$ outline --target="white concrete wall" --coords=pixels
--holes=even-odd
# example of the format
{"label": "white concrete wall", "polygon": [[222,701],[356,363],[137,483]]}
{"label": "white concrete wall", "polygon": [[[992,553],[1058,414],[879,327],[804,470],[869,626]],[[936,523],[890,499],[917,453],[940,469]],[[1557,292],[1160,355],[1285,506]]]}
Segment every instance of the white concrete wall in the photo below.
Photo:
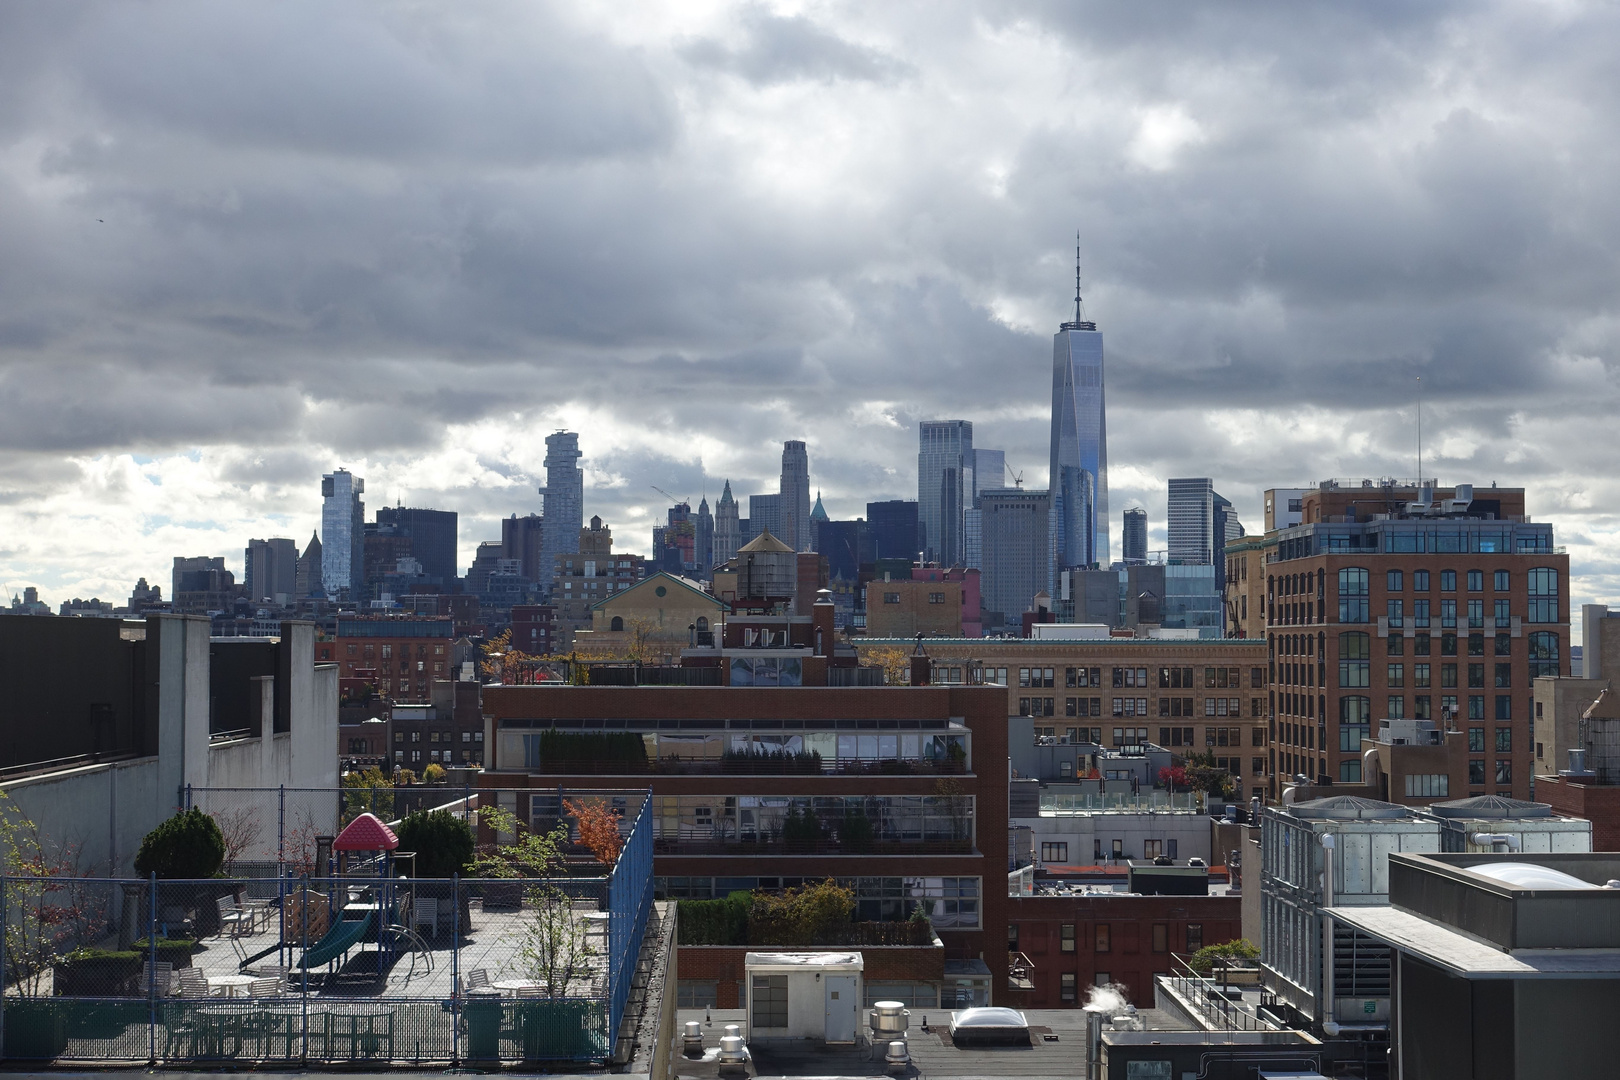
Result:
{"label": "white concrete wall", "polygon": [[[337,735],[338,685],[336,665],[313,665],[313,626],[304,623],[293,626],[291,732],[273,733],[273,679],[261,679],[263,736],[210,745],[208,730],[210,622],[204,617],[158,616],[148,620],[148,637],[159,673],[157,757],[89,766],[7,783],[4,790],[53,846],[71,845],[78,850],[79,873],[123,875],[133,874],[133,860],[143,836],[177,809],[189,784],[195,804],[212,813],[243,812],[258,822],[259,842],[246,859],[274,858],[279,817],[279,787],[334,789],[338,784]],[[288,829],[312,819],[318,832],[335,832],[336,798],[289,794]],[[207,788],[258,789],[208,793]]]}

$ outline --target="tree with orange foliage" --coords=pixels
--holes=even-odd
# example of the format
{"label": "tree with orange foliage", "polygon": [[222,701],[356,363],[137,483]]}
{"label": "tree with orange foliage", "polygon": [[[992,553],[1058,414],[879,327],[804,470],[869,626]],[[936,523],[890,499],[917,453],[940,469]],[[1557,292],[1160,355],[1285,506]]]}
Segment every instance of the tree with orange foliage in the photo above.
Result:
{"label": "tree with orange foliage", "polygon": [[578,826],[580,839],[599,861],[610,868],[614,865],[623,846],[623,839],[619,829],[619,819],[608,800],[602,799],[579,800],[565,799],[564,810],[575,819]]}

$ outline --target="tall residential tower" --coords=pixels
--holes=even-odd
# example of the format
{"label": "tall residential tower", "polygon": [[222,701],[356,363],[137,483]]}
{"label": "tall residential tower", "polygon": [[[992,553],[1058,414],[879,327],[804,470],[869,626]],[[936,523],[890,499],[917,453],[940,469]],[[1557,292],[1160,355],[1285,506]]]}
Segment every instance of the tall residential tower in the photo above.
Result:
{"label": "tall residential tower", "polygon": [[811,506],[806,443],[799,440],[784,441],[779,488],[780,501],[779,520],[781,531],[777,538],[789,544],[797,552],[810,551],[813,545],[813,527],[810,522]]}
{"label": "tall residential tower", "polygon": [[364,480],[354,476],[344,468],[322,476],[323,511],[321,535],[325,538],[322,547],[322,581],[329,596],[337,597],[346,592],[357,597],[359,587],[363,585],[364,537],[364,503],[360,497],[365,489]]}
{"label": "tall residential tower", "polygon": [[1054,339],[1049,489],[1053,551],[1052,582],[1062,569],[1109,564],[1109,532],[1103,339],[1095,323],[1084,319],[1077,248],[1075,318],[1062,324]]}
{"label": "tall residential tower", "polygon": [[919,426],[918,503],[924,558],[946,567],[965,565],[964,510],[972,505],[975,489],[973,478],[976,461],[972,440],[972,422],[963,420],[922,421]]}
{"label": "tall residential tower", "polygon": [[558,431],[546,437],[547,454],[543,462],[547,472],[547,484],[537,490],[544,498],[543,510],[544,522],[538,585],[543,595],[549,599],[554,578],[557,554],[578,553],[580,530],[583,526],[583,473],[578,464],[581,457],[577,432]]}

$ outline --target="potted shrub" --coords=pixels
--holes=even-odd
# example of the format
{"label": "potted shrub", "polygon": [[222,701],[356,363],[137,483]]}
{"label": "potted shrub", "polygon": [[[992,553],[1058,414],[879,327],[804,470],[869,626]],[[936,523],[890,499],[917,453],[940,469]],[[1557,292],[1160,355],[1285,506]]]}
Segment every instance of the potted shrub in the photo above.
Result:
{"label": "potted shrub", "polygon": [[[154,874],[160,879],[193,882],[214,878],[220,871],[226,855],[225,840],[217,822],[198,807],[175,814],[161,823],[143,838],[134,863],[136,871],[143,876]],[[232,886],[187,884],[167,887],[160,891],[159,906],[177,906],[194,913],[194,927],[198,937],[210,936],[219,932],[217,899],[234,891]]]}
{"label": "potted shrub", "polygon": [[[466,872],[473,860],[476,843],[471,827],[459,816],[448,810],[423,811],[418,810],[406,816],[396,831],[402,851],[408,850],[414,853],[413,877],[423,880],[414,887],[417,896],[448,899],[453,885],[444,880]],[[458,899],[461,928],[471,926],[469,893],[463,888]]]}
{"label": "potted shrub", "polygon": [[134,951],[118,951],[85,948],[69,953],[53,965],[53,985],[55,995],[63,997],[104,997],[125,996],[137,992],[142,956]]}

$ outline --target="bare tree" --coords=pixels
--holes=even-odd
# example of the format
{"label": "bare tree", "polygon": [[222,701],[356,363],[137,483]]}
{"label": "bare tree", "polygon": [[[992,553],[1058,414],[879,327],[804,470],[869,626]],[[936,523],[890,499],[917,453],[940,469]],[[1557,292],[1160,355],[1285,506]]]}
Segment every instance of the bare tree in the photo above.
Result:
{"label": "bare tree", "polygon": [[234,872],[236,862],[245,854],[255,849],[263,833],[263,820],[255,807],[239,806],[228,809],[209,812],[221,830],[225,845],[225,868],[228,873]]}

